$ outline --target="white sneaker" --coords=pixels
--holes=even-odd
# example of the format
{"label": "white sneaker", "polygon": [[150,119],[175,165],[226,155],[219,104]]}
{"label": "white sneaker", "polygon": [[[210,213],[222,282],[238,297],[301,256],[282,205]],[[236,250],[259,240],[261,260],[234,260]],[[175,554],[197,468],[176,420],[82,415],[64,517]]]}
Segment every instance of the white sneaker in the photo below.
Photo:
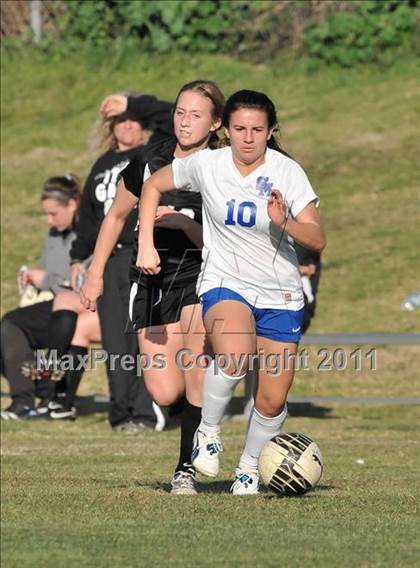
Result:
{"label": "white sneaker", "polygon": [[200,474],[210,477],[217,477],[219,470],[219,454],[223,449],[220,439],[218,434],[208,434],[198,428],[194,435],[192,455],[192,464]]}
{"label": "white sneaker", "polygon": [[231,493],[235,495],[254,495],[259,493],[259,476],[257,472],[246,471],[238,469],[237,467],[235,475],[235,480],[230,489]]}
{"label": "white sneaker", "polygon": [[174,475],[171,484],[172,488],[170,492],[173,495],[196,495],[197,493],[195,486],[195,477],[192,473],[184,471],[177,471]]}

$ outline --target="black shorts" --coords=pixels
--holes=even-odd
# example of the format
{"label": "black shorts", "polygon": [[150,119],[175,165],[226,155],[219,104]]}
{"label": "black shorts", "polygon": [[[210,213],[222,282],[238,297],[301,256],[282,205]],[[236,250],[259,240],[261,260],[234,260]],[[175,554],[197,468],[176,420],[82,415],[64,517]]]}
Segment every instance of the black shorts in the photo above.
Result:
{"label": "black shorts", "polygon": [[180,319],[181,311],[185,306],[199,304],[199,299],[196,293],[196,279],[182,288],[177,288],[163,289],[156,286],[142,286],[135,282],[131,284],[129,314],[134,331],[144,328],[178,322]]}

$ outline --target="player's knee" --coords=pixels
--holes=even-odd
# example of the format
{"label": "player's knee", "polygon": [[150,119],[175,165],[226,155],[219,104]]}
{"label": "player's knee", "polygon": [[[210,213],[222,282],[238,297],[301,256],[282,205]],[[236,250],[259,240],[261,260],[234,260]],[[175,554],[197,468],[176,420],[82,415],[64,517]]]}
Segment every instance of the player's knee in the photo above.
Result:
{"label": "player's knee", "polygon": [[156,387],[149,390],[150,393],[154,401],[160,406],[168,406],[172,404],[178,400],[183,393],[180,389],[169,385],[165,387]]}
{"label": "player's knee", "polygon": [[262,395],[262,396],[257,397],[255,405],[256,409],[263,415],[269,418],[277,417],[282,411],[286,402],[283,396],[275,397],[270,397]]}
{"label": "player's knee", "polygon": [[232,378],[233,379],[242,378],[246,374],[248,370],[248,366],[235,367],[237,366],[228,366],[227,368],[223,369],[223,373],[227,376]]}
{"label": "player's knee", "polygon": [[86,333],[85,333],[81,330],[76,328],[76,330],[73,336],[72,340],[72,344],[85,347],[89,345],[89,338]]}
{"label": "player's knee", "polygon": [[233,378],[243,377],[249,370],[249,361],[248,357],[242,357],[238,356],[231,356],[227,358],[226,362],[220,360],[220,368],[224,374]]}
{"label": "player's knee", "polygon": [[180,396],[176,396],[172,393],[168,393],[164,392],[166,393],[160,393],[157,395],[153,396],[154,401],[160,406],[169,406],[175,402],[179,397]]}

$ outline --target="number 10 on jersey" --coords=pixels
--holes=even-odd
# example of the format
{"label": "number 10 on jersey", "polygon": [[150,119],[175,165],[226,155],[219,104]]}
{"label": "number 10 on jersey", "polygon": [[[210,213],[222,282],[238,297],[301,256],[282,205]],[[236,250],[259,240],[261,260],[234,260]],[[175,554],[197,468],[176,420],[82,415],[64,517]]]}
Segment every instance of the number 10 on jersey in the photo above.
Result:
{"label": "number 10 on jersey", "polygon": [[227,208],[227,216],[224,222],[225,225],[229,226],[233,226],[237,224],[243,227],[253,227],[256,222],[257,207],[255,203],[251,201],[247,201],[241,202],[237,207],[236,202],[236,198],[226,202]]}

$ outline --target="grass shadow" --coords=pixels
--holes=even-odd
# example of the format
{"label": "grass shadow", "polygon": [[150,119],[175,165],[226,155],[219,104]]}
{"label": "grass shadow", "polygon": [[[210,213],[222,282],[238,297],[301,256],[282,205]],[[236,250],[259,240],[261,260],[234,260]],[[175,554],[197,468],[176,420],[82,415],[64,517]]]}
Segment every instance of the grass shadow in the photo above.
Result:
{"label": "grass shadow", "polygon": [[135,486],[140,488],[147,489],[151,489],[157,491],[168,493],[170,492],[171,488],[171,487],[170,483],[166,482],[156,481],[155,480],[146,482],[135,480],[134,483]]}
{"label": "grass shadow", "polygon": [[[109,400],[107,396],[93,395],[87,396],[77,396],[76,398],[75,405],[77,410],[78,416],[86,416],[99,413],[108,413],[109,409]],[[169,409],[169,414],[167,417],[167,422],[165,430],[170,430],[179,428],[180,426],[182,407],[176,404]]]}
{"label": "grass shadow", "polygon": [[332,416],[328,416],[332,413],[333,409],[328,407],[322,406],[307,402],[297,403],[299,402],[288,402],[288,414],[292,417],[300,417],[323,418],[332,418]]}
{"label": "grass shadow", "polygon": [[198,489],[199,493],[208,494],[224,494],[229,493],[230,488],[234,480],[230,479],[228,480],[221,480],[210,482],[202,483],[198,483]]}
{"label": "grass shadow", "polygon": [[[261,485],[259,495],[263,495],[265,498],[272,499],[286,498],[295,499],[306,499],[316,497],[316,493],[323,493],[332,491],[336,489],[333,485],[319,485],[309,492],[302,495],[283,495],[275,493],[267,487]],[[197,483],[196,487],[199,494],[207,495],[212,494],[229,494],[233,479],[212,481],[211,482]],[[155,481],[146,482],[134,481],[134,485],[141,488],[150,489],[169,494],[171,490],[171,484],[167,482]]]}
{"label": "grass shadow", "polygon": [[109,405],[108,401],[96,400],[99,398],[96,394],[91,396],[77,396],[76,398],[75,405],[77,409],[78,416],[86,416],[91,414],[102,413],[108,413]]}
{"label": "grass shadow", "polygon": [[[224,494],[229,493],[229,490],[232,484],[232,480],[221,480],[207,483],[203,483],[197,482],[197,490],[199,494]],[[153,481],[147,482],[135,481],[134,484],[138,487],[164,492],[169,494],[171,490],[171,484],[167,482]]]}
{"label": "grass shadow", "polygon": [[264,488],[265,491],[260,491],[266,493],[266,498],[271,499],[311,499],[316,497],[318,492],[325,492],[334,491],[336,488],[332,485],[318,485],[313,489],[304,494],[298,495],[283,495],[279,493],[276,493],[269,489],[268,488]]}

